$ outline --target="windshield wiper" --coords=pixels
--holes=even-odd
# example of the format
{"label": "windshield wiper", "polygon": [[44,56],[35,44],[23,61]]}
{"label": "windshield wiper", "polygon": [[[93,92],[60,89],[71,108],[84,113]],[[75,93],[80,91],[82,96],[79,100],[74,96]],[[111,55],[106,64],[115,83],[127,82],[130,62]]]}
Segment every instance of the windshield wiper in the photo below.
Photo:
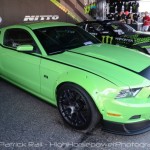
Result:
{"label": "windshield wiper", "polygon": [[64,53],[66,50],[59,50],[61,51],[57,51],[48,53],[48,55],[52,55]]}

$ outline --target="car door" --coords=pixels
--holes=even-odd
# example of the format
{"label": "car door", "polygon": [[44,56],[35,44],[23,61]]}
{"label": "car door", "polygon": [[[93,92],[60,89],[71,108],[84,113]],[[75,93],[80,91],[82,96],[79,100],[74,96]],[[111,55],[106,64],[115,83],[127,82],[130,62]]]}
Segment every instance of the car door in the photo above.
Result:
{"label": "car door", "polygon": [[[40,54],[40,52],[36,44],[36,43],[29,32],[27,30],[19,28],[16,28],[12,29],[8,29],[5,31],[4,32],[3,44],[1,48],[1,56],[0,54],[1,64],[2,76],[16,83],[25,88],[34,92],[40,92],[40,66],[41,58],[39,57],[35,57],[35,55]],[[18,45],[26,45],[24,44],[29,44],[33,45],[34,49],[33,48],[33,53],[23,52],[18,52],[16,49]]]}

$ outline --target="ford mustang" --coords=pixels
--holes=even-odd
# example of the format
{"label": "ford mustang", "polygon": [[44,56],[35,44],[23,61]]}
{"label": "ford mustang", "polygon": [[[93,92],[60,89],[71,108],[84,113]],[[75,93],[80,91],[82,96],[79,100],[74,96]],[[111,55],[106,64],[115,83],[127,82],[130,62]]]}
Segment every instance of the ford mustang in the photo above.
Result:
{"label": "ford mustang", "polygon": [[108,131],[120,134],[132,135],[141,133],[150,130],[150,57],[142,53],[122,47],[101,43],[94,37],[75,25],[67,23],[55,22],[48,22],[46,23],[40,23],[16,25],[5,27],[0,29],[0,77],[9,81],[14,84],[52,104],[58,107],[60,114],[65,122],[75,129],[79,130],[90,131],[97,125],[102,124],[102,128]]}
{"label": "ford mustang", "polygon": [[150,55],[150,34],[134,30],[133,28],[126,24],[118,21],[103,20],[105,21],[87,21],[79,23],[77,24],[86,31],[90,33],[100,40],[101,40],[102,43],[112,44],[119,45],[129,48],[135,49]]}

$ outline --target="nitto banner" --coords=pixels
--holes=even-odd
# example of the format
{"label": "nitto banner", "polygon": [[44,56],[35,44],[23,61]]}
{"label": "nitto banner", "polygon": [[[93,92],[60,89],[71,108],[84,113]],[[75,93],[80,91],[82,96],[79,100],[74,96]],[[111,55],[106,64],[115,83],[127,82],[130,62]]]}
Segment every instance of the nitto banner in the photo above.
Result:
{"label": "nitto banner", "polygon": [[65,22],[76,23],[85,20],[92,20],[95,16],[96,15],[90,12],[94,12],[96,8],[96,1],[88,1],[88,3],[83,0],[11,0],[13,1],[7,0],[0,0],[0,6],[1,4],[0,13],[0,27],[1,27],[14,24],[19,24],[25,22],[30,22],[49,21],[61,21]]}

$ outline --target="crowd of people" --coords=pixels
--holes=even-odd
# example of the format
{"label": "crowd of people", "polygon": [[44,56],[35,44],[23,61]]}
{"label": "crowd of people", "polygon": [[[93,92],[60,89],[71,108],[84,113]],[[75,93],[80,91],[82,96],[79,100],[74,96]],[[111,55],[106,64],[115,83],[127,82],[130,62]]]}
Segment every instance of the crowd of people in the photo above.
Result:
{"label": "crowd of people", "polygon": [[108,14],[107,17],[108,19],[120,21],[124,22],[128,24],[131,24],[137,21],[138,21],[139,17],[140,17],[138,13],[130,13],[129,11],[125,11],[124,13],[124,11],[120,11],[119,13],[112,14]]}
{"label": "crowd of people", "polygon": [[142,29],[142,31],[147,32],[149,30],[150,22],[150,17],[148,12],[146,11],[145,13],[140,16],[139,15],[126,12],[120,12],[118,16],[118,20],[124,22],[128,24],[131,24],[133,22],[137,22],[140,20],[137,18],[141,18],[143,24]]}
{"label": "crowd of people", "polygon": [[136,0],[132,2],[133,1],[128,2],[130,1],[122,0],[109,0],[109,2],[107,4],[107,9],[108,15],[107,13],[107,18],[113,20],[120,20],[129,24],[132,24],[132,22],[137,21],[138,21],[138,17],[139,17],[138,13],[139,7],[139,2],[136,1]]}
{"label": "crowd of people", "polygon": [[118,13],[118,18],[117,16],[116,20],[129,24],[133,24],[132,23],[137,21],[139,16],[138,14],[129,13],[128,11],[122,12],[124,11],[122,11]]}
{"label": "crowd of people", "polygon": [[112,14],[108,14],[107,17],[109,19],[123,22],[128,24],[139,23],[139,22],[144,24],[142,26],[142,31],[146,32],[149,31],[150,21],[150,17],[148,12],[147,11],[144,13],[138,14],[140,13],[131,13],[128,11],[123,12],[125,11],[123,11],[118,12],[120,13]]}
{"label": "crowd of people", "polygon": [[150,17],[148,12],[139,13],[139,2],[136,0],[132,1],[122,0],[107,0],[108,3],[107,4],[108,8],[107,6],[107,19],[120,21],[128,24],[132,24],[141,23],[141,24],[143,23],[141,30],[147,32],[149,30],[150,22]]}

